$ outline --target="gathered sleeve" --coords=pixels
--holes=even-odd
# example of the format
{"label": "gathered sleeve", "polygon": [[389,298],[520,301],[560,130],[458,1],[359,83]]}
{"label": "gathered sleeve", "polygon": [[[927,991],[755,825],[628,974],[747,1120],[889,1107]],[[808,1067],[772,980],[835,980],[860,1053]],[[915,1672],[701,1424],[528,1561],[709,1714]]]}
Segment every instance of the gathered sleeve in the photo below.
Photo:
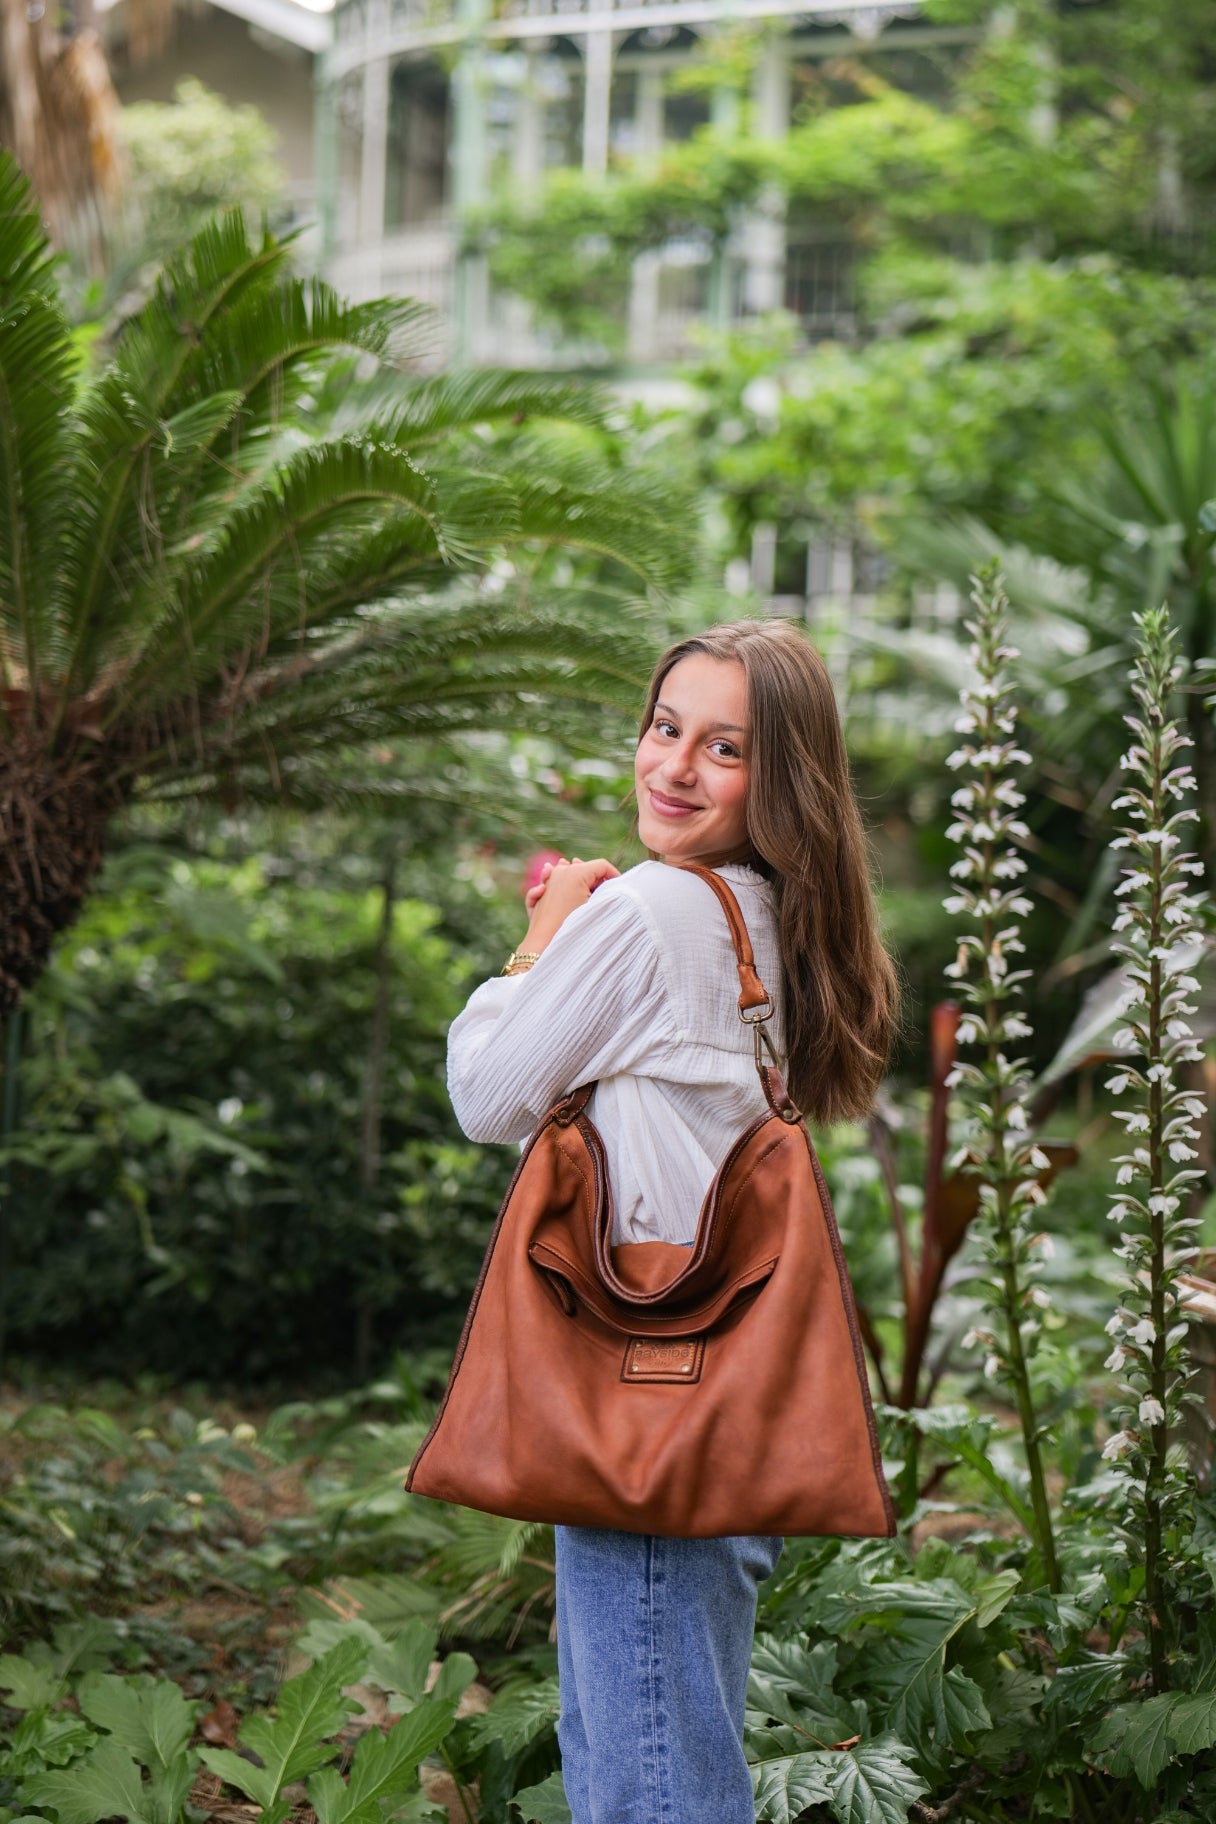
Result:
{"label": "gathered sleeve", "polygon": [[495,976],[477,988],[448,1034],[447,1075],[449,1094],[462,1131],[475,1142],[522,1141],[553,1102],[585,1083],[621,1073],[663,1074],[656,1068],[676,1042],[676,1026],[663,980],[657,936],[646,911],[618,879],[606,882],[566,920],[530,971],[511,977]]}

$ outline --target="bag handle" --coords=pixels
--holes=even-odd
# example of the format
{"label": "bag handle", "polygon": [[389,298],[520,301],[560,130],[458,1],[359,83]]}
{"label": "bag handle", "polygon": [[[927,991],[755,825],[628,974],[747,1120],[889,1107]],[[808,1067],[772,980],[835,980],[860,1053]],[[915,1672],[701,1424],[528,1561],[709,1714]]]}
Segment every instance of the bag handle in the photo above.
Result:
{"label": "bag handle", "polygon": [[[768,1104],[785,1122],[792,1124],[801,1120],[801,1114],[789,1097],[779,1066],[779,1060],[765,1028],[774,1011],[773,1003],[757,972],[749,934],[740,906],[730,886],[714,871],[699,864],[684,863],[685,870],[701,878],[714,892],[727,918],[741,987],[738,1003],[740,1020],[752,1028],[756,1068]],[[763,1053],[766,1048],[772,1063],[765,1063]]]}
{"label": "bag handle", "polygon": [[[772,1015],[773,1004],[757,973],[750,938],[740,906],[730,886],[714,871],[700,864],[684,863],[685,870],[701,878],[715,893],[727,918],[741,986],[738,1005],[741,1019],[748,1024],[762,1023]],[[755,1013],[757,1008],[767,1008],[767,1013]]]}

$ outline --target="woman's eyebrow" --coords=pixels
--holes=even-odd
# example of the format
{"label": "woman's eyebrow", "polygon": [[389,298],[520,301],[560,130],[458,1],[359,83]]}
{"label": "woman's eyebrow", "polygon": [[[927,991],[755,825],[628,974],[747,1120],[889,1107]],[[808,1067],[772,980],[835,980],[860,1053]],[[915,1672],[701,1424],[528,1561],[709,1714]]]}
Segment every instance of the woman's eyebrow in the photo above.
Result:
{"label": "woman's eyebrow", "polygon": [[[711,729],[743,733],[747,732],[745,725],[730,724],[723,722],[716,722],[709,725]],[[655,703],[655,710],[665,710],[668,714],[677,715],[676,711],[669,705],[660,701]]]}

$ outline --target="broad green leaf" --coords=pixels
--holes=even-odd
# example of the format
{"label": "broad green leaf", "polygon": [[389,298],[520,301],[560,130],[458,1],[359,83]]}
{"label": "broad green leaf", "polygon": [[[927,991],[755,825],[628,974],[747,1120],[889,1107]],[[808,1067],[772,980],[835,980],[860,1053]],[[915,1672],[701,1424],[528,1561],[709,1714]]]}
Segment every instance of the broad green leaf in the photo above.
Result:
{"label": "broad green leaf", "polygon": [[200,1752],[200,1759],[205,1766],[228,1784],[233,1786],[260,1805],[267,1808],[273,1800],[273,1779],[267,1772],[234,1751],[226,1749],[202,1748]]}
{"label": "broad green leaf", "polygon": [[1023,1634],[1040,1628],[1057,1650],[1071,1649],[1079,1635],[1083,1635],[1092,1624],[1095,1610],[1068,1593],[1054,1594],[1045,1590],[1018,1593],[1011,1599],[1006,1619],[1014,1630]]}
{"label": "broad green leaf", "polygon": [[762,1727],[753,1726],[749,1720],[745,1725],[745,1748],[749,1765],[755,1766],[764,1761],[774,1761],[811,1752],[817,1745],[808,1741],[805,1731],[783,1723]]}
{"label": "broad green leaf", "polygon": [[241,1731],[241,1744],[257,1755],[262,1764],[259,1768],[231,1750],[203,1749],[202,1763],[264,1807],[272,1806],[285,1785],[316,1771],[336,1753],[327,1739],[337,1734],[348,1719],[352,1704],[342,1696],[343,1687],[356,1681],[366,1665],[368,1650],[364,1640],[349,1638],[338,1643],[310,1669],[282,1686],[274,1719],[259,1715],[248,1720]]}
{"label": "broad green leaf", "polygon": [[521,1790],[512,1796],[511,1805],[517,1811],[522,1824],[571,1824],[572,1816],[560,1772],[555,1772],[540,1783]]}
{"label": "broad green leaf", "polygon": [[78,1716],[37,1710],[23,1716],[6,1744],[0,1750],[0,1772],[11,1778],[25,1777],[51,1768],[65,1766],[87,1753],[97,1740],[95,1731]]}
{"label": "broad green leaf", "polygon": [[877,1622],[898,1631],[908,1619],[930,1621],[940,1624],[958,1624],[974,1615],[975,1604],[970,1594],[951,1578],[934,1577],[922,1580],[863,1581],[829,1596],[819,1605],[818,1618],[823,1627],[838,1630],[869,1621]]}
{"label": "broad green leaf", "polygon": [[810,1648],[797,1641],[761,1640],[754,1648],[747,1692],[747,1708],[758,1718],[767,1718],[791,1726],[799,1733],[801,1751],[819,1747],[831,1748],[834,1743],[858,1733],[857,1707],[837,1698],[832,1689],[837,1657],[836,1643],[820,1642]]}
{"label": "broad green leaf", "polygon": [[477,1664],[470,1655],[457,1652],[449,1655],[444,1660],[430,1695],[437,1699],[457,1702],[477,1676]]}
{"label": "broad green leaf", "polygon": [[1168,1693],[1118,1707],[1106,1718],[1093,1745],[1093,1759],[1110,1772],[1123,1777],[1133,1772],[1143,1787],[1151,1788],[1169,1761],[1177,1754],[1193,1754],[1216,1745],[1216,1693],[1187,1694]]}
{"label": "broad green leaf", "polygon": [[181,1752],[169,1766],[154,1771],[147,1788],[149,1796],[149,1808],[155,1824],[180,1824],[182,1810],[191,1789],[197,1768],[196,1755]]}
{"label": "broad green leaf", "polygon": [[505,1688],[488,1711],[473,1720],[470,1730],[470,1740],[474,1748],[480,1750],[492,1742],[500,1743],[505,1756],[514,1757],[556,1723],[559,1706],[557,1679],[553,1677],[540,1682],[525,1684],[516,1683]]}
{"label": "broad green leaf", "polygon": [[[51,1659],[60,1673],[66,1676],[74,1672],[99,1669],[114,1659],[124,1638],[122,1624],[105,1617],[90,1617],[85,1620],[61,1624],[55,1628],[52,1638]],[[124,1433],[118,1431],[119,1451],[125,1447]]]}
{"label": "broad green leaf", "polygon": [[193,1707],[185,1699],[179,1687],[168,1679],[91,1673],[82,1678],[77,1694],[82,1713],[127,1749],[140,1762],[151,1770],[166,1770],[187,1747],[193,1728]]}
{"label": "broad green leaf", "polygon": [[364,1676],[384,1689],[391,1688],[378,1679],[371,1678],[372,1659],[375,1654],[390,1645],[376,1627],[360,1615],[345,1620],[330,1616],[311,1620],[297,1640],[300,1652],[316,1663],[342,1642],[356,1641],[362,1645],[368,1657]]}
{"label": "broad green leaf", "polygon": [[386,1737],[371,1729],[361,1739],[345,1787],[334,1770],[326,1769],[309,1781],[309,1797],[321,1824],[379,1824],[381,1800],[403,1799],[413,1786],[418,1765],[448,1735],[455,1717],[455,1703],[424,1700],[396,1723]]}
{"label": "broad green leaf", "polygon": [[[450,1824],[450,1816],[447,1806],[432,1800],[424,1791],[420,1790],[411,1795],[393,1816],[393,1824]],[[459,1811],[457,1817],[461,1819]]]}
{"label": "broad green leaf", "polygon": [[889,1702],[889,1727],[896,1732],[915,1735],[929,1715],[940,1723],[946,1703],[942,1693],[947,1645],[969,1618],[969,1612],[951,1619],[935,1621],[922,1617],[906,1617],[890,1641],[876,1642],[871,1652],[871,1673],[869,1689]]}
{"label": "broad green leaf", "polygon": [[928,1791],[927,1785],[908,1764],[912,1757],[912,1749],[891,1737],[885,1737],[835,1756],[836,1765],[831,1778],[831,1808],[839,1824],[907,1824],[909,1806]]}
{"label": "broad green leaf", "polygon": [[1126,1672],[1125,1655],[1114,1653],[1089,1656],[1073,1664],[1058,1668],[1048,1686],[1043,1705],[1049,1713],[1061,1711],[1076,1719],[1086,1712],[1110,1704],[1122,1688]]}
{"label": "broad green leaf", "polygon": [[1002,1613],[1020,1583],[1019,1573],[1011,1570],[994,1573],[979,1580],[971,1591],[976,1603],[975,1621],[981,1629],[986,1628]]}
{"label": "broad green leaf", "polygon": [[1143,1787],[1150,1787],[1174,1754],[1169,1722],[1173,1698],[1165,1694],[1137,1704],[1124,1705],[1113,1711],[1100,1730],[1093,1746],[1094,1759],[1109,1772],[1124,1778],[1133,1771]]}
{"label": "broad green leaf", "polygon": [[279,1693],[274,1720],[261,1715],[250,1718],[241,1731],[241,1744],[257,1754],[274,1781],[272,1797],[277,1797],[283,1786],[313,1771],[334,1755],[326,1739],[337,1734],[347,1722],[353,1705],[343,1695],[343,1688],[360,1678],[367,1660],[367,1649],[361,1641],[343,1641],[336,1646],[308,1671],[285,1684]]}
{"label": "broad green leaf", "polygon": [[366,1820],[350,1802],[348,1789],[339,1771],[333,1767],[326,1767],[313,1774],[308,1782],[309,1801],[321,1824],[366,1824],[374,1824],[376,1809],[370,1807]]}
{"label": "broad green leaf", "polygon": [[65,1682],[48,1662],[35,1663],[26,1658],[14,1655],[4,1655],[0,1660],[0,1691],[8,1694],[6,1700],[10,1708],[25,1711],[46,1708],[55,1703],[65,1690]]}
{"label": "broad green leaf", "polygon": [[415,1618],[407,1623],[391,1642],[378,1633],[368,1664],[366,1678],[384,1690],[396,1692],[412,1701],[424,1695],[430,1667],[437,1656],[437,1632],[421,1619]]}
{"label": "broad green leaf", "polygon": [[783,1690],[812,1707],[822,1701],[824,1694],[831,1691],[836,1674],[837,1650],[835,1642],[821,1641],[809,1648],[798,1640],[780,1640],[762,1638],[755,1643],[751,1663],[752,1676],[761,1679],[767,1687]]}
{"label": "broad green leaf", "polygon": [[1172,1728],[1176,1752],[1185,1755],[1193,1754],[1216,1745],[1216,1693],[1204,1692],[1180,1698],[1173,1713]]}
{"label": "broad green leaf", "polygon": [[969,1676],[958,1667],[952,1667],[933,1688],[933,1712],[938,1735],[956,1747],[965,1748],[974,1733],[991,1728],[991,1719],[981,1690]]}
{"label": "broad green leaf", "polygon": [[762,1762],[752,1770],[757,1824],[792,1824],[809,1806],[830,1801],[833,1793],[827,1763],[834,1757],[819,1750]]}
{"label": "broad green leaf", "polygon": [[59,1824],[100,1824],[101,1820],[119,1817],[131,1824],[156,1824],[147,1807],[147,1795],[141,1780],[140,1769],[125,1748],[111,1737],[101,1741],[87,1758],[66,1769],[36,1775],[23,1782],[20,1795],[22,1803],[50,1807],[57,1811]]}

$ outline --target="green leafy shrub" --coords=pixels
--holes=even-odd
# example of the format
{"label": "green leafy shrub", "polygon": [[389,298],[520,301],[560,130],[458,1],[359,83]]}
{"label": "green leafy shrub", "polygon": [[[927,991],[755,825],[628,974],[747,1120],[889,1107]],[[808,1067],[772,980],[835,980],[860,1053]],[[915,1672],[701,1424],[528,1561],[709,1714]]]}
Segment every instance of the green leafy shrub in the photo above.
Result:
{"label": "green leafy shrub", "polygon": [[505,1160],[465,1143],[452,1117],[443,1084],[444,1029],[465,993],[466,967],[436,930],[437,913],[407,898],[395,906],[379,1183],[369,1187],[363,1171],[365,1083],[372,1026],[378,905],[369,880],[311,886],[262,864],[188,861],[138,849],[115,861],[109,892],[92,903],[31,1002],[14,1173],[8,1301],[11,1343],[33,1358],[69,1359],[103,1373],[150,1369],[177,1377],[251,1381],[344,1365],[453,1332],[501,1191]]}
{"label": "green leafy shrub", "polygon": [[[305,1672],[283,1684],[273,1713],[250,1716],[241,1729],[242,1754],[226,1748],[193,1748],[194,1709],[171,1680],[88,1671],[78,1678],[58,1669],[65,1659],[0,1658],[0,1687],[10,1708],[25,1713],[0,1772],[22,1817],[54,1816],[60,1824],[94,1824],[116,1817],[134,1824],[181,1824],[196,1812],[188,1802],[203,1769],[258,1804],[263,1824],[280,1824],[295,1808],[295,1795],[286,1790],[301,1780],[319,1824],[378,1824],[387,1814],[420,1820],[436,1816],[418,1785],[418,1765],[442,1746],[452,1729],[460,1696],[473,1675],[472,1663],[457,1656],[446,1660],[429,1694],[424,1690],[429,1661],[397,1655],[391,1669],[374,1671],[394,1681],[384,1691],[390,1727],[367,1726],[349,1753],[349,1722],[364,1706],[349,1688],[370,1673],[368,1644],[348,1635]],[[65,1717],[58,1708],[70,1690],[78,1714]],[[5,1823],[19,1815],[12,1805],[0,1807]]]}
{"label": "green leafy shrub", "polygon": [[187,230],[215,211],[240,205],[254,216],[283,214],[287,175],[274,156],[277,135],[254,106],[231,106],[194,77],[177,83],[172,103],[140,102],[123,108],[122,134],[130,160],[133,198],[145,234],[154,248],[174,243]]}

